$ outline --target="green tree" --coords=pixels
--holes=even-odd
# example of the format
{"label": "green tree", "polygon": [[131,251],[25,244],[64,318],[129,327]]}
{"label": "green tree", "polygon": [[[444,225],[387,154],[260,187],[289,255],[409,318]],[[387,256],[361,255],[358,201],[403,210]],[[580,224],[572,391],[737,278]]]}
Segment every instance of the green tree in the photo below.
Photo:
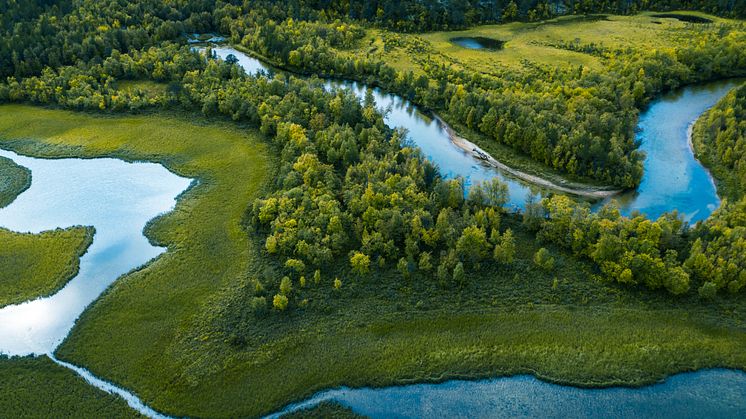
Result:
{"label": "green tree", "polygon": [[499,243],[495,245],[493,256],[496,261],[503,264],[511,264],[514,260],[516,249],[515,242],[512,231],[513,230],[507,229],[499,239]]}
{"label": "green tree", "polygon": [[290,278],[286,276],[282,278],[280,285],[280,293],[283,295],[289,295],[292,290],[292,282]]}
{"label": "green tree", "polygon": [[370,258],[363,253],[355,251],[350,258],[350,262],[351,266],[353,272],[360,276],[368,274],[370,270]]}
{"label": "green tree", "polygon": [[280,294],[276,294],[273,299],[273,306],[276,310],[283,311],[287,309],[289,301],[287,296]]}
{"label": "green tree", "polygon": [[535,253],[534,258],[534,263],[541,268],[546,271],[551,271],[554,267],[555,261],[548,250],[546,248],[542,247]]}

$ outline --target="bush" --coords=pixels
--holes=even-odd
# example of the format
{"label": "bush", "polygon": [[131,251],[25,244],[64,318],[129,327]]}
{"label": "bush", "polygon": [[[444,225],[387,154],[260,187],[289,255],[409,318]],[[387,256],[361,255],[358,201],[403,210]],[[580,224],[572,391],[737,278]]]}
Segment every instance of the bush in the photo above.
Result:
{"label": "bush", "polygon": [[268,310],[267,305],[267,301],[265,297],[253,297],[250,301],[250,306],[253,313],[256,317],[263,317],[267,314]]}

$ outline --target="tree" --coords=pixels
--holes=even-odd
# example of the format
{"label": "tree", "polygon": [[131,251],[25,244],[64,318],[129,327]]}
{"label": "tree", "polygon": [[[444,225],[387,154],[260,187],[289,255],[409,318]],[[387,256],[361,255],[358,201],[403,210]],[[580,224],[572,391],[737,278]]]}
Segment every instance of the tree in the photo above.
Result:
{"label": "tree", "polygon": [[256,317],[262,317],[266,315],[267,311],[267,301],[265,297],[253,297],[250,303],[251,309]]}
{"label": "tree", "polygon": [[288,298],[284,295],[280,294],[276,294],[273,299],[273,306],[276,310],[283,311],[287,309],[289,301]]}
{"label": "tree", "polygon": [[370,258],[363,253],[355,251],[350,258],[350,262],[351,266],[353,272],[360,276],[368,274],[370,269]]}
{"label": "tree", "polygon": [[718,287],[714,282],[706,282],[699,288],[698,292],[699,296],[703,299],[710,300],[714,299],[717,293]]}
{"label": "tree", "polygon": [[341,280],[339,278],[335,278],[333,285],[334,289],[338,291],[340,290],[343,284]]}
{"label": "tree", "polygon": [[289,295],[292,290],[292,282],[290,278],[286,276],[282,278],[280,285],[280,293],[283,295]]}
{"label": "tree", "polygon": [[546,271],[551,271],[554,267],[555,261],[554,259],[546,248],[542,247],[535,253],[534,258],[534,263],[541,268]]}
{"label": "tree", "polygon": [[453,271],[453,279],[455,283],[463,287],[466,283],[466,277],[463,263],[462,262],[458,262],[455,267]]}
{"label": "tree", "polygon": [[485,258],[489,252],[490,246],[489,242],[487,241],[486,232],[481,228],[474,226],[469,226],[464,229],[456,244],[456,251],[458,255],[462,260],[467,261],[473,264],[479,262]]}
{"label": "tree", "polygon": [[499,239],[499,243],[495,245],[493,256],[496,261],[503,264],[511,264],[514,258],[516,250],[515,246],[515,242],[512,231],[513,230],[507,229]]}

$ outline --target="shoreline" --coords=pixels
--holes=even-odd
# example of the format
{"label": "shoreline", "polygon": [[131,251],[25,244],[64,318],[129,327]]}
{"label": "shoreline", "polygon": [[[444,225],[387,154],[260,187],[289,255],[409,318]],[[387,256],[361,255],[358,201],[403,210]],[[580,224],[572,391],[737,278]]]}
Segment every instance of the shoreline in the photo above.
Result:
{"label": "shoreline", "polygon": [[465,138],[457,134],[454,129],[439,116],[434,114],[434,119],[440,123],[448,135],[453,145],[470,154],[476,159],[490,166],[498,169],[526,182],[542,187],[573,195],[578,196],[596,199],[605,199],[623,192],[622,189],[608,190],[590,186],[563,186],[538,176],[529,174],[513,168],[499,161],[476,145]]}

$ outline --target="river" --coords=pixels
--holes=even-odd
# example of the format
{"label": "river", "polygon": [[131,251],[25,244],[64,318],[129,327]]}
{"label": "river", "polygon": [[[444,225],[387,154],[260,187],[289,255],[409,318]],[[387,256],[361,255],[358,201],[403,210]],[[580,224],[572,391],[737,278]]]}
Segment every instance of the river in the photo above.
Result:
{"label": "river", "polygon": [[[646,153],[643,179],[637,189],[613,196],[595,204],[594,209],[611,200],[616,200],[623,214],[630,215],[638,212],[655,219],[665,212],[676,210],[688,221],[693,223],[707,218],[720,204],[714,182],[708,170],[695,158],[690,145],[690,128],[700,115],[715,104],[726,94],[743,81],[729,80],[689,86],[667,94],[656,100],[640,115],[638,139],[641,143],[640,149]],[[464,177],[466,186],[496,177],[508,185],[510,197],[508,205],[515,209],[523,208],[529,195],[534,191],[546,196],[552,189],[539,187],[485,163],[455,144],[447,126],[401,97],[351,81],[326,81],[327,88],[347,88],[362,100],[370,90],[378,108],[386,110],[385,121],[390,127],[402,127],[407,130],[409,141],[421,149],[425,157],[437,164],[445,178]],[[229,46],[217,46],[212,49],[222,60],[233,54],[239,63],[249,74],[266,73],[276,71],[259,60]]]}
{"label": "river", "polygon": [[[0,210],[0,226],[16,231],[33,232],[76,225],[91,225],[97,228],[93,243],[81,260],[80,271],[63,289],[51,296],[0,309],[0,353],[11,355],[51,355],[73,327],[79,315],[120,276],[147,263],[166,249],[150,245],[142,230],[149,220],[174,208],[177,196],[190,186],[191,180],[176,176],[160,165],[149,163],[128,163],[114,159],[36,159],[0,149],[0,154],[32,170],[32,185],[9,206]],[[289,410],[312,405],[324,400],[337,400],[361,413],[375,417],[462,416],[488,416],[565,415],[569,410],[586,417],[606,411],[612,416],[655,416],[661,412],[695,416],[706,415],[745,416],[746,374],[738,371],[709,370],[674,376],[662,384],[636,389],[619,388],[592,390],[549,384],[528,376],[509,377],[478,381],[451,381],[439,384],[420,384],[379,389],[334,389],[323,392]],[[737,83],[736,81],[687,88],[654,102],[640,118],[642,149],[648,153],[643,182],[638,191],[621,197],[624,212],[639,211],[655,216],[662,211],[677,209],[692,221],[705,218],[719,203],[712,180],[706,170],[694,158],[688,145],[687,128],[699,115]],[[410,140],[448,177],[463,176],[468,185],[497,176],[508,184],[512,206],[520,208],[530,192],[529,185],[475,159],[473,155],[455,146],[445,126],[401,98],[372,89],[377,106],[388,110],[384,121],[391,126],[407,128]],[[119,394],[134,408],[146,416],[159,416],[130,393],[94,377],[82,368],[56,361],[74,371],[99,388]],[[262,63],[232,48],[218,47],[213,50],[223,58],[232,53],[250,73],[267,70]],[[327,82],[327,88],[349,88],[362,99],[369,88],[353,82]]]}

